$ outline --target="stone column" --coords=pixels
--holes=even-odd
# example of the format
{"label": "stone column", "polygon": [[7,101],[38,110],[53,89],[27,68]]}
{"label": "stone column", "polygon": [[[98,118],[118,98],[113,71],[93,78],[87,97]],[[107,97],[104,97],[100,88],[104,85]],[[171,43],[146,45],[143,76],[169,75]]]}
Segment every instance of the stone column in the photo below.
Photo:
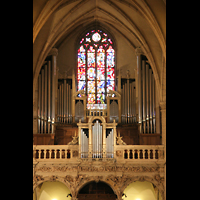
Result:
{"label": "stone column", "polygon": [[139,130],[141,134],[142,130],[142,89],[141,84],[142,86],[141,81],[141,67],[142,59],[141,54],[142,56],[142,52],[141,48],[136,48],[137,64],[137,73],[138,91],[137,89],[138,93],[138,116]]}
{"label": "stone column", "polygon": [[[160,102],[161,111],[161,115],[162,131],[162,145],[164,145],[164,159],[166,162],[166,102]],[[164,170],[164,200],[166,199],[166,165],[165,163]]]}
{"label": "stone column", "polygon": [[88,158],[92,158],[92,153],[93,155],[92,148],[93,150],[92,145],[92,123],[88,123],[89,135],[89,143],[88,152],[89,150],[88,154]]}

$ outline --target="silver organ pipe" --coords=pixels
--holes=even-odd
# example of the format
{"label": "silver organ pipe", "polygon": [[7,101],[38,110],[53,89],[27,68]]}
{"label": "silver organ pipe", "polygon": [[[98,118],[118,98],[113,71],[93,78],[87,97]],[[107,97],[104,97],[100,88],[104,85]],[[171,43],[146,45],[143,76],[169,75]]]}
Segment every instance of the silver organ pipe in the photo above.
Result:
{"label": "silver organ pipe", "polygon": [[121,110],[122,116],[122,123],[131,123],[136,122],[136,104],[136,100],[135,102],[136,95],[134,87],[135,87],[135,82],[133,80],[129,79],[127,79],[127,82],[122,82],[122,91],[121,89],[122,98],[121,96],[122,101],[121,106],[122,112]]}
{"label": "silver organ pipe", "polygon": [[[138,95],[139,123],[141,118],[142,120],[142,127],[140,130],[142,131],[139,133],[155,133],[156,131],[156,119],[155,104],[156,100],[155,89],[155,81],[153,73],[151,67],[146,60],[142,60],[142,64],[141,68],[138,66],[139,68],[138,69],[140,73],[138,75],[138,83],[141,83],[141,85],[142,86],[138,85],[139,88],[138,91]],[[141,102],[139,97],[140,96],[140,92],[142,97]],[[140,78],[142,79],[140,82]],[[140,87],[141,87],[141,91],[140,91]],[[142,112],[141,114],[141,110],[142,108]]]}
{"label": "silver organ pipe", "polygon": [[147,128],[147,133],[149,133],[149,75],[148,77],[149,71],[149,66],[150,65],[146,64],[146,114]]}
{"label": "silver organ pipe", "polygon": [[66,85],[66,114],[65,112],[66,117],[65,119],[66,123],[70,122],[68,121],[69,111],[68,113],[69,108],[68,104],[69,98],[69,91],[68,82]]}
{"label": "silver organ pipe", "polygon": [[93,144],[93,158],[102,158],[102,144],[103,146],[102,139],[102,127],[99,122],[98,119],[95,124],[94,125],[93,127],[92,125]]}
{"label": "silver organ pipe", "polygon": [[124,107],[125,106],[124,102],[125,96],[124,89],[124,85],[123,83],[122,90],[122,123],[125,123],[125,118],[124,116],[125,112]]}
{"label": "silver organ pipe", "polygon": [[[53,87],[52,80],[52,71],[51,62],[49,59],[41,69],[38,78],[38,133],[44,134],[48,133],[52,133],[52,123],[53,115],[55,115],[55,106],[52,106],[52,91]],[[54,110],[54,111],[52,110],[53,108]]]}
{"label": "silver organ pipe", "polygon": [[155,111],[156,113],[155,108],[155,82],[154,77],[152,72],[152,103],[153,117],[153,133],[156,133],[156,129],[155,118]]}
{"label": "silver organ pipe", "polygon": [[124,100],[125,110],[125,123],[127,123],[127,83],[125,83],[125,88],[124,92],[125,100],[124,98],[125,102]]}
{"label": "silver organ pipe", "polygon": [[130,98],[129,102],[129,106],[130,104],[129,109],[129,123],[132,123],[132,83],[129,83],[129,92],[130,90],[129,95],[130,93],[129,100]]}
{"label": "silver organ pipe", "polygon": [[47,82],[48,84],[47,79],[47,66],[46,64],[44,70],[45,76],[45,81],[44,86],[45,84],[44,99],[44,133],[48,132],[47,131],[47,127],[48,129],[47,124]]}
{"label": "silver organ pipe", "polygon": [[71,109],[71,99],[72,101],[71,94],[71,84],[67,82],[67,79],[64,79],[59,81],[58,92],[58,97],[59,95],[58,102],[58,116],[57,121],[61,123],[66,123],[68,124],[72,122],[71,116],[72,118]]}
{"label": "silver organ pipe", "polygon": [[40,133],[41,121],[41,74],[39,74],[38,83],[38,133]]}
{"label": "silver organ pipe", "polygon": [[51,93],[52,95],[51,90],[51,61],[48,61],[48,133],[50,133],[51,129],[50,131],[51,127]]}
{"label": "silver organ pipe", "polygon": [[108,134],[107,138],[106,139],[106,149],[107,153],[106,151],[107,158],[113,158],[114,150],[114,139],[113,134],[114,136],[113,128]]}
{"label": "silver organ pipe", "polygon": [[41,100],[41,133],[43,133],[44,118],[44,69],[42,69],[41,72],[42,81],[42,85]]}
{"label": "silver organ pipe", "polygon": [[66,111],[66,79],[64,79],[63,92],[63,118],[64,118],[63,122],[65,123]]}
{"label": "silver organ pipe", "polygon": [[146,71],[145,60],[142,60],[142,81],[143,79],[142,84],[143,88],[142,86],[143,94],[143,124],[142,122],[143,129],[143,133],[146,133],[146,97],[145,93],[146,87],[146,83],[145,85],[146,81],[145,79]]}
{"label": "silver organ pipe", "polygon": [[81,158],[87,158],[88,156],[88,140],[87,136],[83,130],[82,128],[81,130]]}
{"label": "silver organ pipe", "polygon": [[127,77],[127,123],[131,122],[130,121],[129,118],[130,114],[129,110],[130,106],[129,102],[130,98],[130,89],[129,84],[129,80]]}
{"label": "silver organ pipe", "polygon": [[152,76],[152,71],[153,70],[149,69],[149,96],[150,108],[149,106],[150,110],[150,114],[149,112],[150,118],[150,133],[152,133],[152,80],[151,82]]}

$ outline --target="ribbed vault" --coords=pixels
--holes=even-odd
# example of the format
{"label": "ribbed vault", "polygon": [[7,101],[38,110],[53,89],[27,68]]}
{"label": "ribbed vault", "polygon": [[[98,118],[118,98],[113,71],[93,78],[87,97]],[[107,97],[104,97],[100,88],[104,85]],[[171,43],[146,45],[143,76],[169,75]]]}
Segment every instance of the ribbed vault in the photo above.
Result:
{"label": "ribbed vault", "polygon": [[[162,79],[164,78],[165,66],[166,59],[165,28],[165,12],[166,6],[163,0],[113,0],[52,0],[34,0],[33,3],[33,90],[34,92],[39,72],[47,55],[53,47],[59,48],[67,38],[72,36],[73,34],[82,33],[86,30],[97,25],[102,27],[113,35],[117,32],[123,38],[128,42],[133,49],[140,47],[147,58],[153,70],[154,75],[158,92],[161,94],[165,85]],[[162,101],[162,96],[160,96],[160,97]]]}

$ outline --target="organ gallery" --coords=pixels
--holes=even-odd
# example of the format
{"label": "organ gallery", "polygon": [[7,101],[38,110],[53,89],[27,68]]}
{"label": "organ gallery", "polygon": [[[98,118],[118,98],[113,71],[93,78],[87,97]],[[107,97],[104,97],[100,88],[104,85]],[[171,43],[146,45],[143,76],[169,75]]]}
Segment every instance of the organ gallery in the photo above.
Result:
{"label": "organ gallery", "polygon": [[[62,200],[67,199],[117,199],[152,200],[165,199],[165,172],[166,124],[165,120],[166,114],[165,70],[166,66],[165,44],[163,40],[163,35],[158,36],[162,28],[156,25],[156,18],[148,18],[156,11],[156,7],[152,2],[147,6],[146,2],[128,1],[90,1],[69,1],[59,2],[48,1],[42,6],[36,0],[33,9],[38,10],[36,5],[41,6],[40,14],[35,14],[33,34],[33,69],[34,73],[33,88],[33,199],[41,200],[50,199]],[[165,1],[157,0],[161,9],[165,9]],[[52,9],[49,19],[45,13],[49,12],[50,4]],[[119,12],[117,18],[110,17],[116,14],[115,12]],[[120,15],[126,11],[126,13],[120,20]],[[134,28],[129,30],[127,23]],[[144,191],[150,191],[148,196]],[[148,10],[148,6],[155,11]],[[139,29],[132,24],[136,23]],[[124,24],[122,18],[127,20]],[[41,38],[45,37],[47,42]]]}

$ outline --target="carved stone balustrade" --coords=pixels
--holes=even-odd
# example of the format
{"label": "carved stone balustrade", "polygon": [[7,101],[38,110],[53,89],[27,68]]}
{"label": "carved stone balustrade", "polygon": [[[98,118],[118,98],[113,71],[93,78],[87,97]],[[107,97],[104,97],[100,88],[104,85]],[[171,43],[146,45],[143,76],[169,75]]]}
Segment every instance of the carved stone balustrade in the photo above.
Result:
{"label": "carved stone balustrade", "polygon": [[[108,159],[110,160],[116,160],[116,162],[121,163],[129,162],[140,163],[158,162],[164,162],[164,146],[162,145],[116,145],[114,148],[114,158],[110,158]],[[79,145],[33,145],[33,160],[43,162],[41,161],[65,162],[68,160],[80,161],[79,154]],[[104,161],[109,158],[107,158],[103,159],[92,159],[93,161],[95,160],[99,161],[104,160]],[[84,161],[84,158],[80,159]]]}

